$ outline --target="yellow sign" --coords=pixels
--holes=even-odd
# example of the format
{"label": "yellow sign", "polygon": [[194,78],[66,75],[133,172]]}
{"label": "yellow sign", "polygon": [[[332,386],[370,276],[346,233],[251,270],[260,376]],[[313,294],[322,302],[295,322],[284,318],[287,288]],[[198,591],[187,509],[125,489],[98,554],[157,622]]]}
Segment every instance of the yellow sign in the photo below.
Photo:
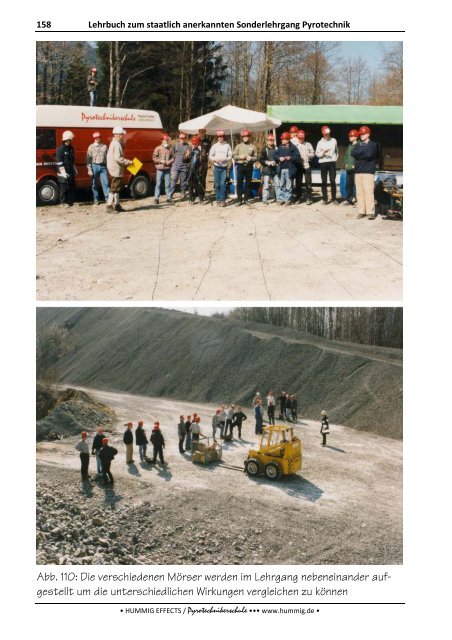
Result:
{"label": "yellow sign", "polygon": [[132,173],[132,175],[136,175],[139,171],[143,165],[143,164],[140,160],[135,157],[132,164],[127,166],[128,171]]}

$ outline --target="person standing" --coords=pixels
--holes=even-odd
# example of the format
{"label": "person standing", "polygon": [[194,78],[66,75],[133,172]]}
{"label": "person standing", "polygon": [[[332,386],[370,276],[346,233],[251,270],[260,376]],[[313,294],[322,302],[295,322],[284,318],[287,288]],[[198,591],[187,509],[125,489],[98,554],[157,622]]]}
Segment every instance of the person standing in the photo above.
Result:
{"label": "person standing", "polygon": [[75,164],[74,149],[72,142],[75,136],[72,131],[65,131],[62,135],[62,144],[57,148],[56,153],[57,180],[59,186],[60,204],[66,207],[72,207],[75,200],[75,178],[77,175],[77,170]]}
{"label": "person standing", "polygon": [[100,205],[98,186],[98,178],[102,187],[104,201],[107,201],[110,190],[108,182],[107,161],[107,145],[102,142],[100,132],[95,132],[93,135],[94,142],[88,147],[86,161],[88,174],[92,180],[92,188],[94,204]]}
{"label": "person standing", "polygon": [[186,429],[185,424],[184,417],[185,416],[181,415],[180,420],[177,426],[179,451],[182,455],[185,452],[184,447],[184,443],[186,436]]}
{"label": "person standing", "polygon": [[191,432],[191,436],[192,442],[196,442],[200,440],[200,436],[203,436],[200,425],[201,419],[198,415],[192,423],[190,428]]}
{"label": "person standing", "polygon": [[126,464],[130,464],[134,462],[133,457],[133,431],[132,433],[133,423],[131,422],[124,424],[127,428],[123,435],[123,441],[126,447]]}
{"label": "person standing", "polygon": [[192,136],[190,143],[191,153],[188,170],[188,179],[187,179],[189,198],[189,204],[192,205],[196,202],[196,197],[199,197],[200,202],[203,202],[205,193],[202,187],[200,170],[201,172],[201,155],[202,149],[199,136]]}
{"label": "person standing", "polygon": [[220,417],[221,409],[217,409],[214,414],[212,418],[212,436],[215,441],[216,441],[216,433],[217,429],[220,429],[220,436],[222,439],[224,435],[223,432],[223,427],[221,426]]}
{"label": "person standing", "polygon": [[297,399],[295,394],[291,395],[291,404],[292,420],[295,422],[297,422]]}
{"label": "person standing", "polygon": [[186,422],[185,423],[186,434],[185,445],[185,451],[190,451],[191,449],[191,432],[192,416],[188,414]]}
{"label": "person standing", "polygon": [[87,440],[87,433],[82,431],[81,435],[81,439],[75,446],[75,450],[79,451],[81,464],[81,474],[82,480],[86,480],[90,478],[88,474],[89,462],[90,457],[89,450],[89,446]]}
{"label": "person standing", "polygon": [[321,410],[321,425],[320,432],[322,436],[322,446],[326,446],[327,435],[329,434],[329,423],[327,415],[325,410]]}
{"label": "person standing", "polygon": [[300,196],[298,203],[302,202],[301,194],[303,178],[304,178],[306,193],[306,204],[308,205],[312,204],[312,177],[311,162],[315,155],[314,149],[310,143],[305,141],[305,133],[303,130],[299,130],[296,135],[297,139],[299,143],[297,148],[300,154],[301,161],[300,164],[301,169],[300,182]]}
{"label": "person standing", "polygon": [[353,148],[351,153],[355,160],[355,178],[358,212],[358,218],[362,218],[366,217],[371,220],[376,219],[375,210],[375,203],[374,188],[376,168],[379,150],[377,144],[370,139],[371,131],[368,126],[361,126],[359,130],[360,141]]}
{"label": "person standing", "polygon": [[279,179],[277,175],[275,152],[276,152],[275,140],[273,134],[268,134],[267,139],[267,144],[263,147],[259,157],[259,161],[262,166],[262,175],[263,179],[262,194],[262,203],[268,206],[270,194],[270,185],[272,182],[275,193],[275,201],[278,201],[279,189]]}
{"label": "person standing", "polygon": [[[233,158],[236,164],[236,181],[237,201],[236,206],[240,206],[247,203],[250,197],[250,189],[252,177],[253,166],[257,159],[257,150],[254,144],[251,143],[251,133],[247,128],[241,131],[242,142],[234,147]],[[245,181],[245,188],[242,186]]]}
{"label": "person standing", "polygon": [[103,476],[102,463],[99,454],[104,436],[104,430],[102,427],[98,427],[96,436],[94,437],[92,445],[92,455],[95,455],[96,459],[97,471],[97,476],[99,477]]}
{"label": "person standing", "polygon": [[209,139],[206,134],[206,129],[202,128],[199,131],[199,136],[201,149],[200,160],[200,179],[201,191],[203,195],[203,200],[205,199],[206,187],[206,182],[208,167],[209,155],[211,147],[211,143]]}
{"label": "person standing", "polygon": [[214,164],[214,180],[215,196],[217,203],[217,205],[222,207],[226,206],[227,174],[228,165],[232,158],[232,151],[230,146],[225,140],[225,132],[219,128],[216,133],[217,137],[217,142],[210,148],[209,155],[209,160]]}
{"label": "person standing", "polygon": [[231,430],[231,434],[233,434],[233,429],[236,425],[238,429],[238,435],[239,439],[241,439],[242,427],[243,422],[248,419],[247,418],[246,414],[242,411],[242,407],[239,405],[237,406],[237,410],[233,415],[233,421]]}
{"label": "person standing", "polygon": [[298,152],[300,159],[296,164],[296,173],[292,181],[292,196],[293,202],[298,203],[301,199],[302,173],[301,153],[300,144],[298,137],[299,130],[297,126],[294,125],[289,128],[290,139],[290,143],[294,145]]}
{"label": "person standing", "polygon": [[284,131],[281,135],[281,143],[275,153],[277,165],[277,173],[279,180],[279,195],[278,200],[280,205],[291,205],[292,189],[292,182],[295,177],[296,179],[297,167],[300,161],[300,156],[295,145],[290,143],[290,134]]}
{"label": "person standing", "polygon": [[271,425],[275,425],[275,407],[276,401],[273,390],[270,390],[266,399],[267,403],[267,411],[269,423]]}
{"label": "person standing", "polygon": [[88,75],[87,84],[87,89],[89,94],[90,102],[90,106],[96,106],[97,100],[97,95],[99,83],[97,75],[97,70],[95,66],[91,67]]}
{"label": "person standing", "polygon": [[159,421],[155,421],[153,431],[151,437],[151,442],[153,445],[153,464],[157,464],[156,463],[158,455],[160,461],[162,465],[166,465],[165,464],[163,453],[163,449],[165,445],[164,437],[160,429]]}
{"label": "person standing", "polygon": [[336,139],[331,137],[331,131],[329,127],[325,125],[321,130],[323,136],[317,144],[315,154],[318,159],[320,167],[322,184],[322,201],[324,205],[328,204],[328,177],[329,177],[331,192],[331,200],[335,206],[339,204],[336,197],[336,164],[338,157],[338,147]]}
{"label": "person standing", "polygon": [[168,134],[164,134],[160,145],[155,148],[152,159],[156,168],[156,181],[154,195],[154,203],[159,205],[159,200],[162,180],[163,182],[167,200],[167,203],[172,203],[172,198],[170,181],[171,179],[171,167],[174,162],[174,152],[170,144],[170,137]]}
{"label": "person standing", "polygon": [[344,159],[345,179],[345,199],[342,204],[346,206],[353,205],[355,182],[355,159],[352,155],[352,151],[358,140],[359,135],[357,129],[353,129],[348,132],[349,144],[346,150]]}
{"label": "person standing", "polygon": [[138,425],[135,434],[135,442],[138,447],[139,451],[140,459],[143,462],[146,458],[146,453],[148,441],[145,431],[143,427],[143,421],[138,421]]}
{"label": "person standing", "polygon": [[124,211],[119,202],[119,196],[121,187],[121,183],[125,167],[134,163],[124,157],[124,151],[126,130],[121,127],[114,127],[112,131],[113,137],[108,149],[107,156],[107,170],[111,177],[110,192],[107,199],[107,212],[111,213],[116,212],[118,213]]}
{"label": "person standing", "polygon": [[283,390],[278,398],[279,404],[280,404],[280,408],[279,419],[284,419],[285,412],[286,398],[286,392]]}
{"label": "person standing", "polygon": [[108,438],[104,438],[102,442],[103,445],[99,453],[102,463],[103,472],[105,481],[113,484],[114,480],[113,476],[111,472],[111,464],[115,456],[119,451],[115,448],[110,446]]}
{"label": "person standing", "polygon": [[180,131],[178,138],[178,142],[173,146],[174,160],[171,171],[171,199],[174,195],[178,180],[180,180],[180,187],[181,199],[186,196],[187,184],[187,173],[191,157],[191,148],[186,139],[186,134]]}
{"label": "person standing", "polygon": [[287,393],[286,397],[285,408],[285,418],[287,422],[291,422],[292,413],[292,402],[291,395]]}
{"label": "person standing", "polygon": [[263,424],[263,419],[262,406],[261,401],[258,401],[254,408],[255,416],[255,433],[258,435],[262,434]]}
{"label": "person standing", "polygon": [[227,415],[226,405],[223,403],[221,407],[220,414],[220,420],[221,438],[224,438]]}

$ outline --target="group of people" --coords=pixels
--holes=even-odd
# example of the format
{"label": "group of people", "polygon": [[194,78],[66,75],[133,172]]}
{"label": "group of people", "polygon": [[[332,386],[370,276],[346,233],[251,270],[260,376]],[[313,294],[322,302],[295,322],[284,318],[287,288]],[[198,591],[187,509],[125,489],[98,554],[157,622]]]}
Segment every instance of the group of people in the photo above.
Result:
{"label": "group of people", "polygon": [[270,390],[265,398],[257,391],[253,401],[253,406],[255,414],[255,434],[262,434],[264,418],[264,408],[266,408],[269,425],[275,425],[275,415],[276,407],[279,406],[279,411],[278,420],[283,420],[289,422],[297,422],[298,416],[298,405],[297,396],[282,390],[277,398],[274,391]]}
{"label": "group of people", "polygon": [[[280,135],[280,145],[276,146],[274,134],[268,134],[266,143],[260,152],[251,140],[251,132],[245,128],[241,133],[241,141],[233,150],[226,140],[224,130],[216,130],[216,142],[212,145],[203,128],[188,141],[185,133],[180,132],[176,143],[172,145],[169,134],[163,134],[161,144],[155,148],[152,156],[156,171],[154,203],[159,204],[162,190],[166,195],[166,202],[171,204],[178,182],[182,197],[188,197],[190,205],[198,199],[206,204],[206,181],[209,162],[213,165],[215,196],[218,206],[226,207],[228,172],[233,161],[237,194],[236,206],[241,206],[249,201],[254,164],[258,161],[262,168],[262,202],[266,205],[273,201],[286,206],[303,202],[302,189],[304,183],[306,204],[312,204],[312,159],[317,158],[321,174],[323,204],[337,204],[336,168],[338,157],[338,145],[328,126],[321,127],[322,137],[315,149],[305,138],[305,132],[294,125]],[[101,131],[93,132],[93,143],[88,146],[86,160],[88,173],[91,177],[94,203],[100,205],[99,181],[109,213],[124,211],[118,200],[125,168],[134,162],[124,157],[125,129],[119,126],[112,129],[113,139],[108,147],[103,141]],[[370,139],[371,129],[363,125],[359,130],[353,129],[348,133],[349,145],[345,154],[346,192],[345,205],[354,204],[355,188],[359,218],[375,219],[374,178],[377,169],[378,145]],[[75,179],[77,174],[72,143],[75,134],[66,130],[56,154],[57,174],[60,190],[60,203],[71,207],[75,199]],[[328,180],[332,198],[328,199]]]}

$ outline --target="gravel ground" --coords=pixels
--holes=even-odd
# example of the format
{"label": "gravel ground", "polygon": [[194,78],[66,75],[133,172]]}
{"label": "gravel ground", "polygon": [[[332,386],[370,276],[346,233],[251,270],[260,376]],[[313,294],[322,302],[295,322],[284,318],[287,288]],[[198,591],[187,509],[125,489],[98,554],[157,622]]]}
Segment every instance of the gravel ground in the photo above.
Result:
{"label": "gravel ground", "polygon": [[[120,451],[112,466],[115,482],[113,487],[104,486],[100,481],[81,482],[78,457],[74,449],[76,438],[37,444],[37,564],[402,564],[402,442],[332,424],[327,448],[320,447],[319,424],[302,419],[294,428],[303,441],[303,468],[298,474],[274,484],[264,479],[251,480],[243,472],[216,465],[194,465],[187,454],[178,453],[175,424],[180,413],[200,412],[203,425],[210,424],[213,406],[179,402],[171,400],[89,390],[96,399],[109,405],[116,413],[118,420],[112,440]],[[155,418],[160,420],[167,444],[165,454],[168,466],[140,464],[126,466],[124,448],[121,444],[122,423],[129,419],[136,421],[140,416],[148,429]],[[242,466],[248,450],[256,441],[252,420],[247,420],[242,439],[224,445],[223,460],[228,465]],[[96,465],[91,460],[92,476]]]}
{"label": "gravel ground", "polygon": [[266,207],[260,202],[236,208],[232,200],[226,208],[197,204],[190,207],[188,202],[157,206],[149,199],[124,202],[126,212],[120,215],[107,214],[104,207],[81,203],[68,210],[59,206],[37,208],[37,300],[363,300],[400,300],[402,296],[402,222],[393,220],[356,220],[356,208],[319,204],[284,207],[273,204]]}

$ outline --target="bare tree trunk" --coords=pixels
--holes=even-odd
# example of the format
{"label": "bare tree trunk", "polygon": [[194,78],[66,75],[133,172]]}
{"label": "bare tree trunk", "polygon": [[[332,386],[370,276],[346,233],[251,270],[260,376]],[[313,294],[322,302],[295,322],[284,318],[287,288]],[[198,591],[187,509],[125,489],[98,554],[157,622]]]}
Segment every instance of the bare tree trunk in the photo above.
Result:
{"label": "bare tree trunk", "polygon": [[120,106],[121,100],[121,64],[119,47],[119,43],[117,40],[115,43],[115,105],[116,107]]}
{"label": "bare tree trunk", "polygon": [[114,84],[114,74],[113,51],[113,42],[109,42],[109,84],[108,103],[108,107],[112,107],[113,98]]}

